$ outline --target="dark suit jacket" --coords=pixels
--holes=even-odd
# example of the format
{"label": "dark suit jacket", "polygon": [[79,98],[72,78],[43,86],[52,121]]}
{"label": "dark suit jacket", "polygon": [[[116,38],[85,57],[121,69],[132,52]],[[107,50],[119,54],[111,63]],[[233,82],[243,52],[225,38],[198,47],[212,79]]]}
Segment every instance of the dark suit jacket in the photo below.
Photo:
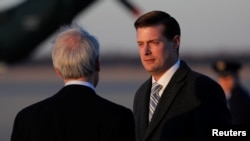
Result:
{"label": "dark suit jacket", "polygon": [[71,85],[63,87],[56,95],[49,98],[24,109],[17,114],[14,124],[11,140],[14,141],[75,141],[79,140],[84,141],[132,141],[135,139],[134,126],[134,118],[131,110],[113,103],[104,99],[99,96],[91,89],[87,87],[79,85]]}
{"label": "dark suit jacket", "polygon": [[232,94],[229,100],[228,101],[229,108],[232,116],[232,123],[236,125],[247,125],[250,130],[250,98],[248,93],[243,87],[238,84],[239,85],[236,85],[232,91]]}
{"label": "dark suit jacket", "polygon": [[136,127],[136,137],[137,141],[155,141],[164,140],[170,141],[174,140],[178,141],[183,139],[188,140],[204,140],[209,139],[206,137],[212,134],[210,128],[224,125],[225,124],[231,124],[231,116],[228,109],[227,109],[225,96],[223,91],[219,84],[206,76],[193,71],[187,66],[185,62],[181,61],[180,68],[176,71],[163,93],[149,125],[148,117],[150,93],[152,78],[150,78],[137,90],[134,100],[134,112]]}

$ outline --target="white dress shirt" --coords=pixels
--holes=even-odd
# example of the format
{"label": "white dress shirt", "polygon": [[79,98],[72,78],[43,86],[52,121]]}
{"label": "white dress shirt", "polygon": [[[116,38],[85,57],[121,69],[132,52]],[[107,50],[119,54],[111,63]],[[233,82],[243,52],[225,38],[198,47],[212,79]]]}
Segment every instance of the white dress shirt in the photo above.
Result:
{"label": "white dress shirt", "polygon": [[65,86],[72,85],[82,85],[90,88],[94,90],[95,92],[95,88],[93,84],[89,82],[84,81],[72,80],[67,82],[66,81]]}

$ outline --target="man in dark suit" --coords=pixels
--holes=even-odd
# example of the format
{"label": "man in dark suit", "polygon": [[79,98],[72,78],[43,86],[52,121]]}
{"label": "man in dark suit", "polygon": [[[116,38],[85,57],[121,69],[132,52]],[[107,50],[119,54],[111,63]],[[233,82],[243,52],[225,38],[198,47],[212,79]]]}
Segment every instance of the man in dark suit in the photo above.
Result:
{"label": "man in dark suit", "polygon": [[74,141],[78,140],[87,141],[131,141],[135,140],[134,125],[134,119],[132,111],[129,109],[106,100],[97,95],[95,91],[99,78],[99,44],[95,37],[91,35],[79,27],[68,26],[57,37],[54,44],[52,56],[53,63],[56,73],[65,81],[65,86],[53,96],[25,108],[18,113],[15,119],[11,140],[12,141]]}
{"label": "man in dark suit", "polygon": [[215,62],[212,65],[213,70],[215,71],[218,76],[217,80],[218,82],[222,87],[225,93],[228,105],[228,107],[231,113],[232,117],[232,123],[236,125],[244,125],[242,126],[248,125],[249,128],[250,126],[250,96],[248,92],[242,85],[240,79],[239,72],[242,67],[242,66],[241,62],[224,59],[220,59]]}
{"label": "man in dark suit", "polygon": [[161,141],[184,140],[208,140],[213,128],[220,127],[225,127],[231,124],[231,116],[226,105],[226,100],[222,88],[215,81],[208,77],[192,70],[190,68],[184,61],[179,59],[180,33],[180,28],[178,22],[168,14],[162,11],[152,11],[143,15],[136,20],[134,24],[137,34],[137,42],[141,61],[146,71],[147,71],[152,75],[147,81],[143,83],[137,91],[134,100],[134,104],[133,108],[134,112],[136,128],[136,141]]}

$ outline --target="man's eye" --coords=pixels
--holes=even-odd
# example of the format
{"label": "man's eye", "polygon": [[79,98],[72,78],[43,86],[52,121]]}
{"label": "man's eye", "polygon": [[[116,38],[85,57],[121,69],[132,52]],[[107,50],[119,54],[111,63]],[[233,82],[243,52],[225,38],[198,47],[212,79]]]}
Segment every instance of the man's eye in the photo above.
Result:
{"label": "man's eye", "polygon": [[138,43],[138,47],[142,46],[144,44],[142,43]]}
{"label": "man's eye", "polygon": [[153,42],[151,42],[151,44],[158,45],[160,43],[155,41]]}

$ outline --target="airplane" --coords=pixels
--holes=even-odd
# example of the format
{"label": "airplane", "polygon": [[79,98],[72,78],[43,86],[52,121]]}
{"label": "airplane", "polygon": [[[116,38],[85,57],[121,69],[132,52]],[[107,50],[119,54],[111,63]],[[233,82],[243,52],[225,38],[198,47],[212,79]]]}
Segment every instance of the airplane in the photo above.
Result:
{"label": "airplane", "polygon": [[[57,30],[60,26],[70,24],[76,15],[92,6],[93,4],[102,1],[100,0],[27,0],[22,3],[16,6],[6,10],[0,12],[0,62],[7,64],[15,64],[21,62],[29,57],[36,47],[50,35]],[[139,8],[127,0],[116,0],[121,4],[127,9],[134,15],[139,15],[140,13]]]}

